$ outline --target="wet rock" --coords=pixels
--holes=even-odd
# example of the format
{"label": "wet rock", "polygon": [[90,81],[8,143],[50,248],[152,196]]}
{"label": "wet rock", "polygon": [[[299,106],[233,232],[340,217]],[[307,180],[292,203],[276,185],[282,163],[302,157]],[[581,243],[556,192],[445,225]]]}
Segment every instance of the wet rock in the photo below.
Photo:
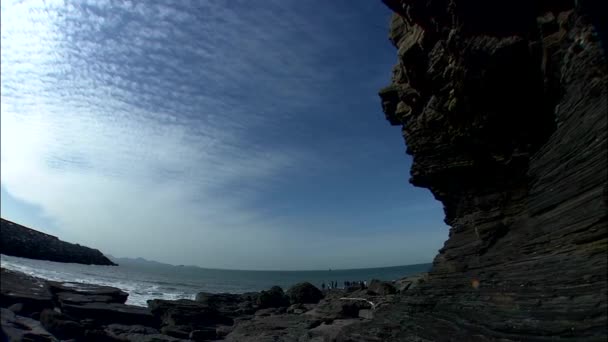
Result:
{"label": "wet rock", "polygon": [[315,286],[308,282],[305,282],[294,285],[286,293],[289,298],[291,303],[294,304],[298,303],[301,304],[315,304],[319,302],[323,297],[322,292]]}

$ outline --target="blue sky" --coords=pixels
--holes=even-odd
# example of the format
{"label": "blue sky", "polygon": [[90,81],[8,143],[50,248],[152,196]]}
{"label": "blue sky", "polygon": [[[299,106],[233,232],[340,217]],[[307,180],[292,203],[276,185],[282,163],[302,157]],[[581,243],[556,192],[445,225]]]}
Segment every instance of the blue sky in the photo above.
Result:
{"label": "blue sky", "polygon": [[263,1],[164,1],[2,1],[1,98],[1,216],[116,256],[143,257],[171,263],[242,269],[315,269],[369,267],[430,262],[447,237],[441,205],[425,190],[408,185],[410,162],[398,127],[391,127],[384,118],[377,93],[389,80],[396,53],[387,38],[390,13],[380,1],[271,0]]}

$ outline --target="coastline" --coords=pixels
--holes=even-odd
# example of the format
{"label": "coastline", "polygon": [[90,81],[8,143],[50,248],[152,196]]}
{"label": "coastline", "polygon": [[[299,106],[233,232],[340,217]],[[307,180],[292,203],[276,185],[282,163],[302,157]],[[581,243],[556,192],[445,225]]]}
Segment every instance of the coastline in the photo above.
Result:
{"label": "coastline", "polygon": [[349,325],[372,319],[376,309],[396,301],[399,294],[412,293],[420,282],[424,282],[424,276],[418,275],[391,282],[372,280],[367,288],[356,286],[346,289],[335,289],[322,291],[309,283],[296,284],[286,291],[277,286],[265,291],[238,294],[200,292],[192,299],[165,300],[161,299],[148,300],[146,307],[125,304],[129,294],[115,287],[78,283],[51,281],[33,277],[23,273],[1,268],[2,339],[10,341],[19,341],[29,338],[46,341],[65,339],[80,341],[258,341],[269,339],[296,340],[301,337],[311,341],[335,338]]}

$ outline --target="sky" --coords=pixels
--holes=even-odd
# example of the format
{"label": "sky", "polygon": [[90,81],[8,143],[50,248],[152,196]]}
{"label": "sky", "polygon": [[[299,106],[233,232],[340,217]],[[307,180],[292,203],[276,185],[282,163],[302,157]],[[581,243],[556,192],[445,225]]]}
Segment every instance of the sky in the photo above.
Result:
{"label": "sky", "polygon": [[388,40],[389,11],[380,1],[312,0],[104,1],[1,1],[1,217],[119,257],[142,257],[163,262],[219,268],[282,270],[376,267],[431,262],[448,235],[441,204],[425,189],[415,188],[408,183],[411,156],[407,156],[399,127],[389,126],[381,110],[378,90],[388,84],[397,53]]}

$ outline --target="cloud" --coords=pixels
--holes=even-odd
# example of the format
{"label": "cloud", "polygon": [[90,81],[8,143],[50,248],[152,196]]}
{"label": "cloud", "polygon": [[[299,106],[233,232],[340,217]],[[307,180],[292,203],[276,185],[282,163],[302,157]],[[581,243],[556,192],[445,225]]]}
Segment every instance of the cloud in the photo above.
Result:
{"label": "cloud", "polygon": [[[339,59],[358,37],[348,33],[360,18],[347,10],[337,14],[314,9],[318,4],[274,0],[259,6],[241,1],[140,2],[132,1],[49,2],[45,5],[34,5],[30,2],[2,2],[1,165],[3,187],[14,197],[38,206],[58,224],[64,239],[94,246],[114,255],[141,256],[174,262],[224,267],[306,267],[306,263],[294,263],[294,257],[278,263],[281,253],[300,249],[284,227],[295,224],[275,211],[259,209],[266,194],[305,172],[330,168],[336,161],[320,155],[310,146],[293,142],[305,135],[299,127],[303,113],[316,120],[326,114],[316,111],[321,104],[335,103],[336,85],[353,65]],[[317,236],[303,229],[298,235],[312,243]]]}

